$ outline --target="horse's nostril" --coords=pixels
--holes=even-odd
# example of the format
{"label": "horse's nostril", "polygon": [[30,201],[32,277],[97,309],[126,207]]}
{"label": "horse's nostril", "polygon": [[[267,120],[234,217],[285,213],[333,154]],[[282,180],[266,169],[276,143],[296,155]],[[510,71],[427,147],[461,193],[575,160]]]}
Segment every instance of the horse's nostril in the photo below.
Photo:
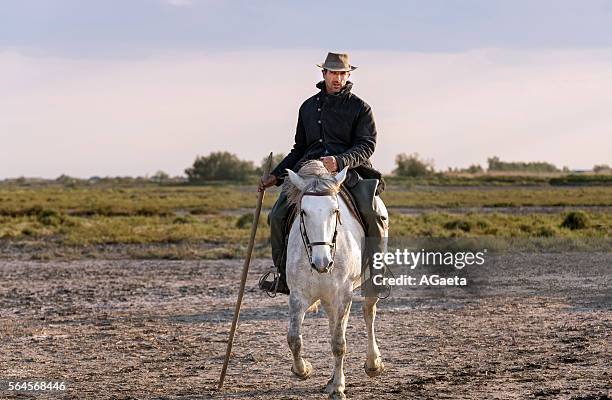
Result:
{"label": "horse's nostril", "polygon": [[310,264],[312,265],[310,266],[314,269],[318,269],[317,268],[314,262]]}

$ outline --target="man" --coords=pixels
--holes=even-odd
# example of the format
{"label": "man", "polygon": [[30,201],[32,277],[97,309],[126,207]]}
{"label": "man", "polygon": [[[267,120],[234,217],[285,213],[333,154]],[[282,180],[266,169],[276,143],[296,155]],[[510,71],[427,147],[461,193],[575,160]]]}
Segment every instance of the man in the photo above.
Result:
{"label": "man", "polygon": [[[369,160],[375,150],[377,134],[373,116],[370,106],[351,92],[352,84],[348,79],[355,66],[349,65],[349,54],[328,53],[325,63],[316,65],[322,69],[323,80],[315,86],[321,91],[308,99],[300,106],[294,144],[291,151],[276,167],[268,178],[260,183],[258,190],[261,191],[273,185],[279,186],[287,175],[286,168],[297,172],[305,161],[320,159],[329,172],[334,173],[348,166],[349,170],[344,184],[352,194],[366,226],[366,238],[381,238],[387,222],[374,210],[373,199],[375,194],[380,194],[384,189],[384,182],[380,173],[373,168]],[[285,195],[281,193],[268,216],[271,232],[272,258],[279,273],[274,281],[266,281],[267,273],[260,282],[260,288],[268,292],[277,292],[289,294],[285,275],[287,220],[291,210]]]}

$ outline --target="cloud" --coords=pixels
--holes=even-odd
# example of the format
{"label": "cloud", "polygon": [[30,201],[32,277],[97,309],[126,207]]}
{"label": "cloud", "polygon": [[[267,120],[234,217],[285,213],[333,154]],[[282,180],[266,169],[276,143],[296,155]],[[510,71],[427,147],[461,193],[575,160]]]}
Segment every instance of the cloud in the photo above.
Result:
{"label": "cloud", "polygon": [[[16,53],[0,53],[0,107],[4,111],[0,120],[0,177],[21,176],[56,177],[63,173],[85,177],[93,175],[142,175],[160,170],[180,175],[196,156],[219,150],[228,150],[256,162],[270,151],[286,153],[292,146],[298,108],[304,99],[315,93],[314,83],[321,77],[314,65],[324,57],[326,50],[269,51],[162,54],[147,59],[125,60],[101,60],[27,57]],[[498,155],[505,160],[542,160],[575,168],[589,168],[598,163],[610,163],[612,113],[612,50],[520,51],[483,49],[457,53],[351,52],[352,61],[360,68],[353,73],[354,91],[373,107],[379,132],[378,145],[373,159],[375,166],[388,173],[393,168],[395,154],[417,152],[435,160],[437,168],[485,163],[488,156]]]}

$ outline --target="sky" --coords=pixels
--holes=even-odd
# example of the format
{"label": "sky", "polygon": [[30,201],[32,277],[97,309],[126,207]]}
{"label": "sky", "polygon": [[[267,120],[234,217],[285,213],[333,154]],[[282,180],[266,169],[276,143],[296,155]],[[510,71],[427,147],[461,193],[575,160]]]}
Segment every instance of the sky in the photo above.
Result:
{"label": "sky", "polygon": [[173,175],[182,175],[198,155],[224,150],[257,163],[269,152],[286,153],[292,146],[299,105],[316,91],[314,86],[322,75],[314,65],[323,61],[327,51],[347,51],[358,68],[351,76],[355,93],[372,106],[378,130],[378,142],[372,163],[386,174],[393,169],[396,154],[416,152],[440,169],[485,164],[488,157],[496,156],[509,161],[545,161],[575,169],[590,169],[595,164],[612,164],[612,1],[516,0],[303,2],[299,1],[144,0],[121,1],[17,0],[4,2],[0,15],[0,179],[19,176],[53,178],[62,174],[86,178],[92,176],[146,176],[161,170]]}

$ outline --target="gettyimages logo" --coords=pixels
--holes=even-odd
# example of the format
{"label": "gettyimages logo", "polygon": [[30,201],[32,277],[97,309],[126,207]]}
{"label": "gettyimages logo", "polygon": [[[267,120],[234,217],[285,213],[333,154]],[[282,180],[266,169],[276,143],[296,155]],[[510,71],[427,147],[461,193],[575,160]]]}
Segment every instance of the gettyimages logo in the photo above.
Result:
{"label": "gettyimages logo", "polygon": [[427,251],[423,249],[417,252],[410,251],[407,249],[402,250],[398,249],[394,252],[378,252],[373,254],[373,267],[376,269],[382,269],[385,265],[404,265],[414,269],[419,265],[437,265],[452,266],[458,269],[462,269],[467,265],[483,265],[485,261],[484,256],[488,249],[478,252],[467,251],[465,252],[453,252]]}
{"label": "gettyimages logo", "polygon": [[[479,251],[431,251],[423,249],[416,251],[398,249],[393,252],[377,252],[373,254],[372,261],[373,272],[372,281],[373,285],[392,286],[464,286],[468,284],[466,276],[460,276],[457,272],[471,266],[481,266],[485,263],[486,249]],[[385,271],[403,271],[407,272],[400,274],[389,274]],[[455,271],[454,275],[448,275],[451,271]],[[430,272],[433,268],[435,273]]]}

